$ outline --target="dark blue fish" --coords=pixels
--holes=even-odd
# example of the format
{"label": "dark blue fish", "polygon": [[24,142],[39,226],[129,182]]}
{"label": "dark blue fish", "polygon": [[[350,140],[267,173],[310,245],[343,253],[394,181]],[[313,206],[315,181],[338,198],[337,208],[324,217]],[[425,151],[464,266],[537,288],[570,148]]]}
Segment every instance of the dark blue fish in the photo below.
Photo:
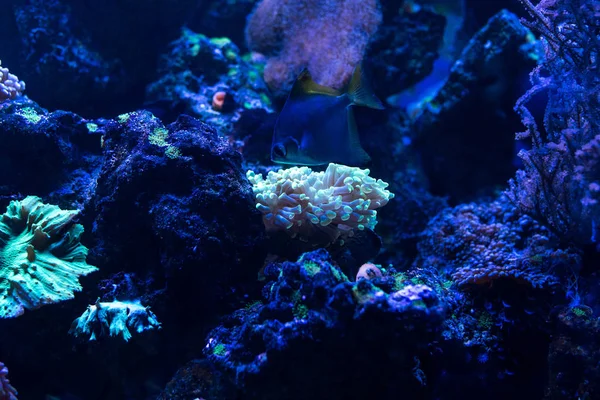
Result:
{"label": "dark blue fish", "polygon": [[283,164],[302,165],[320,165],[335,162],[347,165],[360,165],[370,161],[369,155],[361,147],[352,108],[353,104],[383,110],[383,105],[362,82],[362,75],[360,65],[355,70],[346,91],[342,92],[320,85],[313,81],[307,70],[302,72],[295,83],[275,125],[271,154],[272,161]]}

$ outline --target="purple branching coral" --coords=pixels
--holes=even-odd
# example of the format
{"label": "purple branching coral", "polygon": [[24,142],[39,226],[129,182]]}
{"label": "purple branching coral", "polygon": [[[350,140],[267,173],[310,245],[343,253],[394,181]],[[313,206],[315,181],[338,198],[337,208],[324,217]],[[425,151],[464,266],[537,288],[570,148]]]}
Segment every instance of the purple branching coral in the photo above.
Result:
{"label": "purple branching coral", "polygon": [[[533,21],[521,21],[527,26],[540,34],[546,58],[531,72],[530,76],[533,87],[519,99],[515,108],[522,118],[527,131],[517,134],[517,139],[531,138],[533,149],[519,153],[524,163],[524,169],[517,172],[516,178],[511,181],[507,195],[520,210],[531,215],[557,234],[563,242],[581,245],[598,242],[600,185],[600,72],[597,65],[600,54],[600,3],[596,0],[542,0],[536,6],[529,0],[521,0],[533,18]],[[544,129],[540,129],[527,105],[535,96],[543,92],[548,94],[548,102],[544,117]]]}
{"label": "purple branching coral", "polygon": [[576,253],[555,249],[556,239],[546,228],[527,215],[520,212],[503,197],[491,203],[462,205],[444,210],[429,223],[418,246],[420,255],[416,262],[419,267],[432,268],[449,273],[458,286],[492,284],[495,280],[503,278],[511,280],[537,288],[550,287],[559,282],[558,276],[573,273],[579,265],[579,257]]}

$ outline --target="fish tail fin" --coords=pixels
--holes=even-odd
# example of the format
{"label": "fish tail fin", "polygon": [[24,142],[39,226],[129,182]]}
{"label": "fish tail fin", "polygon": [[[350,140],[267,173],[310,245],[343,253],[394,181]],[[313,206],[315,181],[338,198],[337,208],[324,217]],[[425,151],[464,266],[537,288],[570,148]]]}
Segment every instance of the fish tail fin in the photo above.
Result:
{"label": "fish tail fin", "polygon": [[347,93],[352,103],[356,105],[363,106],[375,109],[384,109],[384,107],[380,100],[376,97],[367,83],[363,76],[362,68],[359,64],[354,71],[351,80],[347,89]]}
{"label": "fish tail fin", "polygon": [[371,159],[370,157],[362,147],[361,145],[357,127],[352,107],[347,107],[347,116],[349,136],[349,144],[350,148],[348,150],[349,152],[348,157],[350,163],[358,165],[363,165],[369,162]]}

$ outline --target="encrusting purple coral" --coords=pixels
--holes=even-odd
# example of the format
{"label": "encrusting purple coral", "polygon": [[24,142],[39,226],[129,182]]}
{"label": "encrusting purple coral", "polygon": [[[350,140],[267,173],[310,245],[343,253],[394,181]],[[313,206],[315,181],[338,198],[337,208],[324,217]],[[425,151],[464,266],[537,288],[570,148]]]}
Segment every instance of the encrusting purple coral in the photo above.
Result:
{"label": "encrusting purple coral", "polygon": [[536,288],[548,287],[558,283],[560,274],[575,273],[579,267],[580,261],[578,254],[568,250],[557,249],[558,240],[549,230],[527,215],[520,212],[503,197],[493,202],[478,204],[467,204],[444,210],[429,223],[418,246],[419,257],[415,265],[428,268],[434,268],[451,275],[453,280],[460,286],[490,284],[497,279],[507,279],[526,284]]}

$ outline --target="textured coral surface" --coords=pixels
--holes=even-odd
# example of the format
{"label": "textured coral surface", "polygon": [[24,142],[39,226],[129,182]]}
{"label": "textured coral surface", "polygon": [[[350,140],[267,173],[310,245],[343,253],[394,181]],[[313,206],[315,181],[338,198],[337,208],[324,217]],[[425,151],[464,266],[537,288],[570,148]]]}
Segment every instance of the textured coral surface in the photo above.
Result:
{"label": "textured coral surface", "polygon": [[329,0],[325,1],[319,0],[298,1],[294,0],[262,0],[249,18],[246,35],[250,49],[270,56],[265,69],[265,80],[275,92],[288,90],[296,77],[304,67],[308,68],[317,83],[340,90],[349,80],[353,70],[362,60],[370,37],[374,34],[382,19],[378,0]]}

